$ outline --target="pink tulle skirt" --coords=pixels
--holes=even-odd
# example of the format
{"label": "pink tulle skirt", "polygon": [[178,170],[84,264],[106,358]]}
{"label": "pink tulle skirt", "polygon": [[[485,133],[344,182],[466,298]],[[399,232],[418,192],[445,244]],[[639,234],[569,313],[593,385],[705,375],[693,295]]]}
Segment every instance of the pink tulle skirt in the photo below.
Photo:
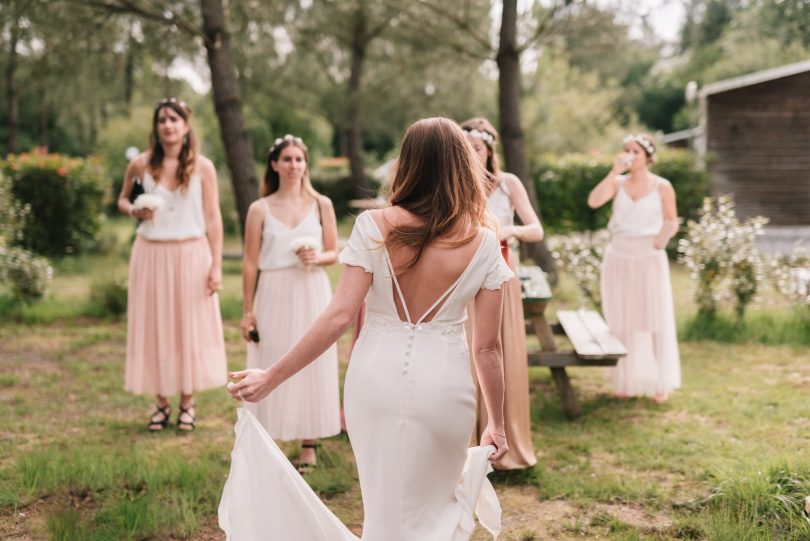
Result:
{"label": "pink tulle skirt", "polygon": [[209,245],[204,237],[189,240],[160,242],[150,241],[138,235],[132,249],[129,272],[127,355],[125,373],[125,389],[140,394],[156,394],[168,396],[180,393],[189,394],[206,389],[225,385],[227,370],[222,323],[217,295],[208,295],[206,290],[208,274],[212,260]]}
{"label": "pink tulle skirt", "polygon": [[665,394],[681,386],[681,374],[668,261],[665,251],[654,249],[652,237],[614,237],[606,250],[602,267],[601,282],[602,310],[610,330],[627,346],[628,354],[620,359],[616,367],[608,369],[608,375],[617,394],[632,396],[652,396]]}
{"label": "pink tulle skirt", "polygon": [[[258,344],[250,343],[247,347],[247,368],[269,368],[295,345],[330,302],[333,293],[325,269],[318,267],[308,269],[293,267],[260,272],[254,302],[254,308],[260,340]],[[340,404],[337,348],[333,344],[319,357],[280,385],[252,409],[257,419],[274,439],[281,440],[314,439],[333,436],[340,432]]]}

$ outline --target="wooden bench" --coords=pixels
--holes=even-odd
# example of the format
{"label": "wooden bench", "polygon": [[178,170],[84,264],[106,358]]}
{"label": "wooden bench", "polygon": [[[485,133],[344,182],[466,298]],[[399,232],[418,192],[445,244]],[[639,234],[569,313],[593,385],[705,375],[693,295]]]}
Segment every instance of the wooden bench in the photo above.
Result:
{"label": "wooden bench", "polygon": [[[534,332],[541,344],[541,350],[528,352],[528,364],[532,366],[544,366],[550,369],[565,413],[570,418],[575,418],[582,412],[566,370],[570,366],[615,366],[621,356],[626,355],[626,349],[619,339],[611,334],[604,320],[596,311],[583,309],[572,311],[558,311],[557,316],[560,324],[550,325],[545,316],[545,311],[551,298],[551,292],[543,271],[537,267],[520,267],[518,273],[521,281],[524,310],[528,332]],[[575,349],[568,351],[559,351],[554,338],[554,334],[567,336]]]}

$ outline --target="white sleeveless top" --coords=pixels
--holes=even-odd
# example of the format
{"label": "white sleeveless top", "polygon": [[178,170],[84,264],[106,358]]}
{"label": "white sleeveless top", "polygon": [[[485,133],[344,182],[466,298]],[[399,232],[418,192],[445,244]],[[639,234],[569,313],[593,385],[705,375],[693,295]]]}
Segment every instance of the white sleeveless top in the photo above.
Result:
{"label": "white sleeveless top", "polygon": [[289,228],[273,216],[266,198],[261,199],[265,209],[265,217],[262,235],[261,249],[259,257],[259,270],[272,270],[303,266],[292,245],[294,240],[303,237],[310,237],[317,245],[316,251],[323,250],[323,232],[319,217],[318,200],[313,203],[309,213],[296,226]]}
{"label": "white sleeveless top", "polygon": [[487,207],[497,218],[501,227],[514,225],[514,220],[515,208],[512,202],[510,188],[508,184],[508,173],[501,173],[501,177],[498,185],[488,199]]}
{"label": "white sleeveless top", "polygon": [[626,178],[620,176],[617,191],[612,202],[612,214],[608,226],[611,236],[628,237],[653,236],[658,234],[662,229],[664,221],[662,200],[659,192],[661,185],[670,183],[663,179],[657,179],[655,187],[646,194],[637,200],[633,200],[624,189]]}
{"label": "white sleeveless top", "polygon": [[150,173],[144,172],[143,186],[145,193],[157,195],[163,198],[164,202],[163,206],[155,211],[153,219],[141,221],[137,228],[137,233],[147,239],[155,241],[168,241],[185,240],[205,236],[206,231],[201,180],[197,172],[192,175],[185,190],[178,188],[174,190],[168,190],[161,183],[156,183]]}

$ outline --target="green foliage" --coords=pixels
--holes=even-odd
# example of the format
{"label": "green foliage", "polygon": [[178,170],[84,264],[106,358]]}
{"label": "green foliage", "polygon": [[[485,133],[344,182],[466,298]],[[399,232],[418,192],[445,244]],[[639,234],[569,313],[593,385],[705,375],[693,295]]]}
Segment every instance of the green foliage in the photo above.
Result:
{"label": "green foliage", "polygon": [[89,302],[91,312],[98,317],[104,317],[109,316],[115,318],[119,318],[125,314],[127,310],[127,301],[128,295],[127,280],[120,278],[113,278],[92,284]]}
{"label": "green foliage", "polygon": [[[595,210],[588,207],[586,203],[589,192],[603,179],[610,169],[611,163],[607,156],[597,158],[580,155],[569,155],[559,158],[545,158],[535,161],[532,173],[545,226],[553,230],[566,232],[571,231],[594,230],[606,227],[610,214],[609,204]],[[704,197],[709,194],[709,181],[707,173],[702,169],[695,155],[682,151],[663,151],[651,169],[657,174],[669,180],[675,189],[679,216],[688,219],[695,217]]]}
{"label": "green foliage", "polygon": [[526,144],[528,156],[549,153],[566,154],[577,151],[609,150],[611,141],[620,140],[624,132],[615,113],[623,92],[615,80],[602,81],[598,74],[571,65],[563,53],[551,49],[544,55],[529,85],[539,90],[526,95],[522,106],[524,126],[531,126],[531,130],[526,130]]}
{"label": "green foliage", "polygon": [[806,496],[810,493],[810,467],[803,465],[793,466],[783,463],[773,465],[768,469],[724,476],[720,478],[713,497],[709,500],[707,513],[713,515],[707,528],[708,539],[784,539],[797,540],[810,538],[810,523],[803,514]]}
{"label": "green foliage", "polygon": [[2,165],[4,172],[11,180],[13,196],[23,205],[30,209],[22,229],[21,245],[38,253],[51,256],[59,256],[87,251],[94,246],[103,218],[102,211],[107,184],[102,168],[97,160],[70,158],[61,155],[37,153],[9,157]]}
{"label": "green foliage", "polygon": [[769,345],[790,344],[801,346],[810,346],[810,316],[800,313],[782,314],[754,311],[742,319],[735,313],[733,317],[727,312],[715,312],[714,314],[698,313],[686,321],[679,331],[679,339],[686,341],[699,341],[708,340],[724,343],[756,343]]}
{"label": "green foliage", "polygon": [[352,209],[349,205],[349,201],[354,198],[351,177],[327,172],[323,172],[311,180],[313,187],[320,193],[330,198],[334,206],[336,215],[339,220],[353,214],[357,214],[357,209]]}

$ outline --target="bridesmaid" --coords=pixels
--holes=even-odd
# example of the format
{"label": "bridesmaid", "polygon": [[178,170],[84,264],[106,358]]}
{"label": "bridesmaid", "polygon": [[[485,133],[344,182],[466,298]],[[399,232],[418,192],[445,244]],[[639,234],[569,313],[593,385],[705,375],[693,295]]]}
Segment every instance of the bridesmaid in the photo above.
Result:
{"label": "bridesmaid", "polygon": [[[324,267],[337,261],[337,229],[335,213],[330,199],[317,193],[311,186],[308,171],[308,151],[301,138],[289,135],[276,140],[269,151],[261,198],[252,204],[247,215],[243,269],[244,314],[241,323],[243,337],[248,343],[247,367],[267,369],[294,345],[330,302],[332,295],[329,279]],[[286,441],[303,440],[298,468],[304,474],[316,466],[316,439],[340,433],[340,415],[337,350],[334,344],[314,362],[283,384],[270,396],[259,403],[254,413],[273,438]]]}
{"label": "bridesmaid", "polygon": [[[502,470],[529,468],[537,462],[532,444],[529,399],[528,370],[525,326],[519,278],[515,277],[504,285],[504,296],[501,329],[505,382],[506,387],[504,413],[507,438],[510,443],[508,453],[493,466]],[[535,243],[543,239],[544,231],[521,182],[515,175],[500,170],[496,150],[498,134],[490,122],[483,118],[473,118],[460,124],[480,161],[492,176],[495,183],[488,198],[488,210],[494,214],[500,223],[499,238],[504,256],[514,272],[518,268],[518,252],[510,248],[519,241]],[[487,426],[486,410],[479,394],[478,421],[474,444]],[[515,211],[524,225],[515,225],[514,220]]]}
{"label": "bridesmaid", "polygon": [[[196,139],[189,123],[191,110],[182,100],[172,97],[159,102],[153,113],[150,149],[133,159],[129,164],[118,200],[118,211],[140,220],[131,254],[129,271],[127,352],[124,388],[135,393],[155,394],[157,403],[148,425],[150,431],[161,431],[168,425],[171,414],[168,395],[181,394],[177,428],[188,432],[195,428],[194,392],[224,385],[227,372],[223,333],[217,291],[221,288],[222,228],[216,171],[211,161],[198,153]],[[161,199],[164,203],[158,209],[137,208],[128,200],[136,182],[140,183],[146,193]]]}
{"label": "bridesmaid", "polygon": [[658,403],[666,401],[670,392],[680,387],[681,375],[668,261],[664,248],[677,231],[678,223],[675,192],[669,181],[652,173],[649,169],[655,158],[655,146],[650,136],[644,134],[628,135],[624,141],[624,152],[618,155],[610,172],[589,194],[588,206],[597,208],[612,200],[612,215],[608,227],[612,238],[604,256],[601,279],[602,309],[610,329],[627,346],[628,352],[609,372],[617,397],[649,396]]}

